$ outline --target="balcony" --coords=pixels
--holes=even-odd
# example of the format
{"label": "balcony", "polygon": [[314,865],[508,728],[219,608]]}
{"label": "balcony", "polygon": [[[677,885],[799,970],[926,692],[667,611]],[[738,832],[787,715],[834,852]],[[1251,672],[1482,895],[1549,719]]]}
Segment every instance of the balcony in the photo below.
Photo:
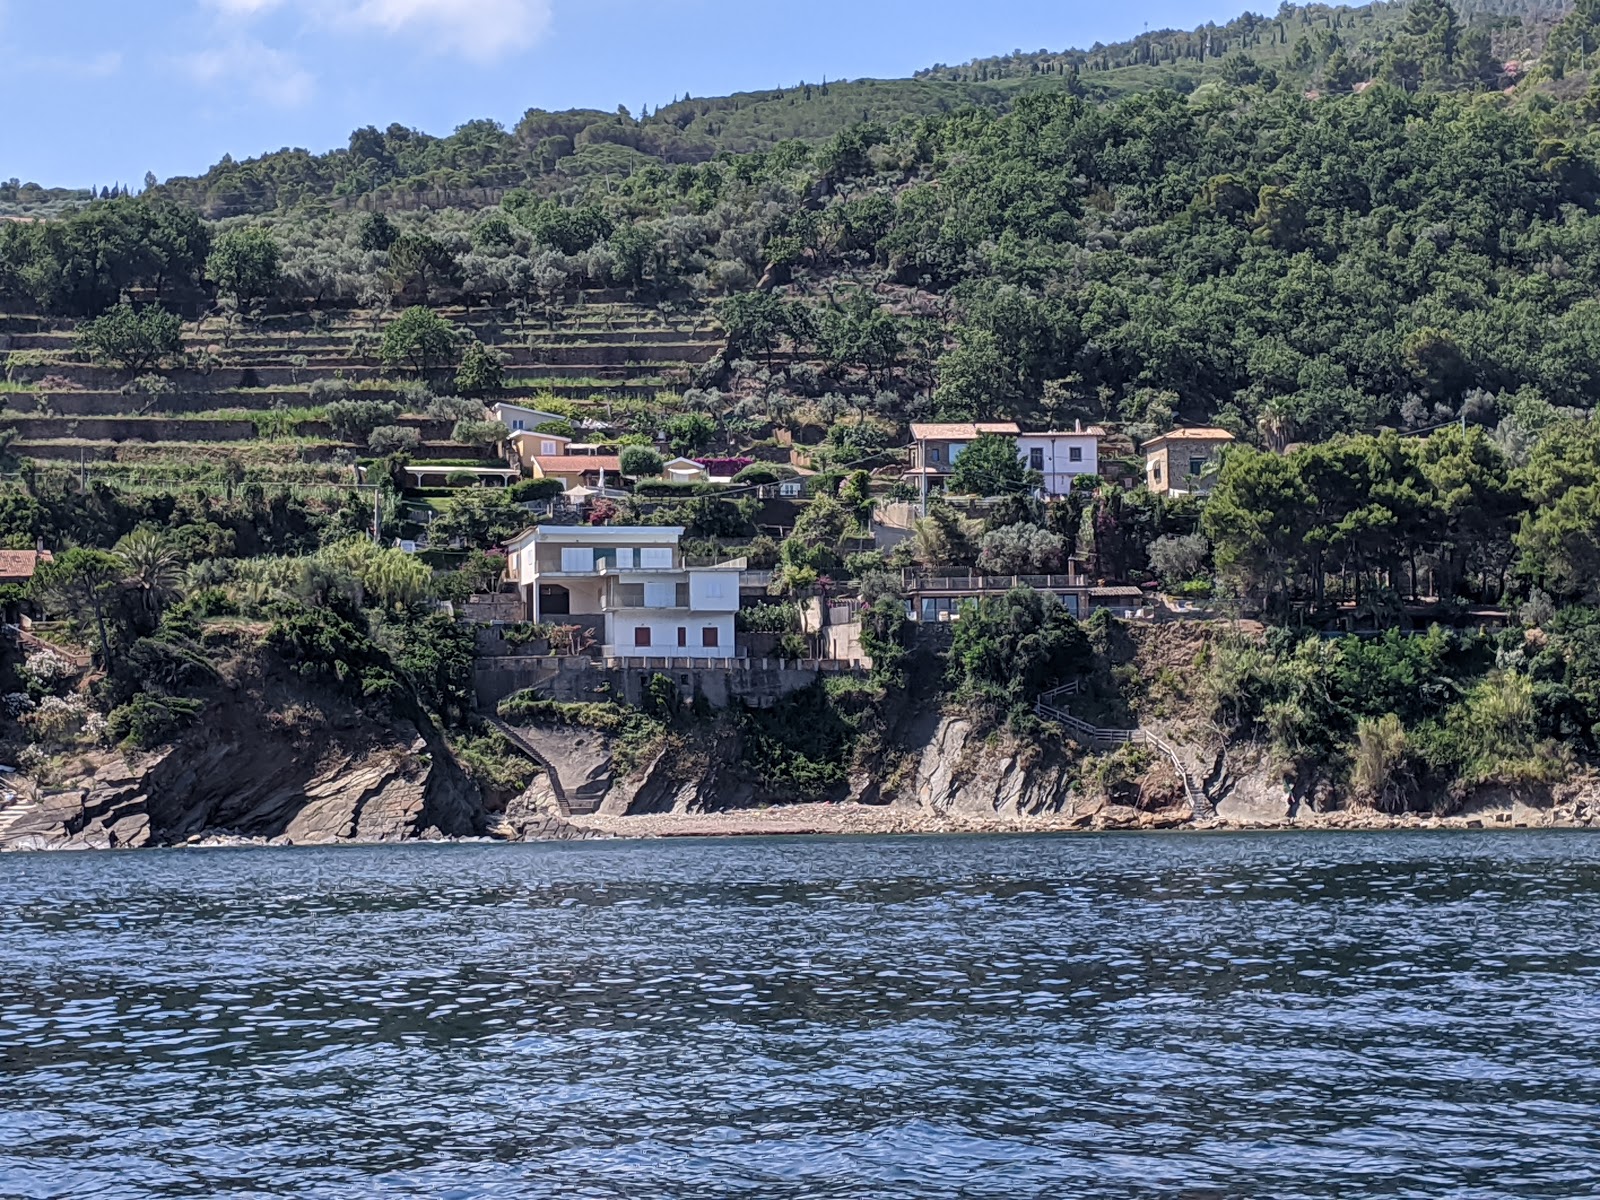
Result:
{"label": "balcony", "polygon": [[937,575],[907,572],[903,580],[904,590],[909,594],[929,592],[974,595],[1002,594],[1018,587],[1025,587],[1043,591],[1061,591],[1085,589],[1091,586],[1089,578],[1081,575],[1059,574],[1002,576],[968,575]]}

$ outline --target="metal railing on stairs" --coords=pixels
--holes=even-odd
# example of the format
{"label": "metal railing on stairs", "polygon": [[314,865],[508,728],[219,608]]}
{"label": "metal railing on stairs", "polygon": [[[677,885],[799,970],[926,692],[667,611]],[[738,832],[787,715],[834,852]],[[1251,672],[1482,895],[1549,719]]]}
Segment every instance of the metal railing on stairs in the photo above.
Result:
{"label": "metal railing on stairs", "polygon": [[1158,735],[1142,728],[1120,729],[1100,727],[1078,718],[1059,703],[1082,692],[1082,680],[1074,680],[1040,696],[1036,702],[1035,711],[1038,716],[1061,725],[1073,739],[1090,750],[1111,750],[1123,745],[1147,745],[1168,759],[1180,777],[1195,820],[1206,820],[1215,817],[1215,810],[1203,787],[1195,778],[1173,745]]}

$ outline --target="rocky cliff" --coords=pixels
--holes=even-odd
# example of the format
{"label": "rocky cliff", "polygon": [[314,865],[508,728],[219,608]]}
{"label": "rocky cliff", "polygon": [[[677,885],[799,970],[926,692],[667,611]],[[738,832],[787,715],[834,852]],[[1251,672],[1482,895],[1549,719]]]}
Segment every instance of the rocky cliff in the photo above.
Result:
{"label": "rocky cliff", "polygon": [[249,655],[228,663],[197,721],[171,745],[151,754],[96,753],[82,757],[55,779],[23,784],[20,801],[0,811],[0,846],[12,849],[144,847],[225,835],[311,845],[350,841],[378,842],[483,834],[492,820],[480,791],[455,760],[441,735],[423,715],[376,718],[321,690],[312,690],[269,655]]}

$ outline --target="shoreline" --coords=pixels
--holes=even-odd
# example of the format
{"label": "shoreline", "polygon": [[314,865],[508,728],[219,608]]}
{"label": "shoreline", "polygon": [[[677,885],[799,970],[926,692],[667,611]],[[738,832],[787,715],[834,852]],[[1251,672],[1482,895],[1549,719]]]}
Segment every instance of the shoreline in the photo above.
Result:
{"label": "shoreline", "polygon": [[[1062,812],[1033,815],[952,812],[939,814],[920,809],[847,803],[804,803],[705,813],[662,813],[627,816],[590,815],[562,818],[548,813],[523,831],[505,827],[477,837],[425,837],[393,840],[363,839],[296,840],[245,836],[220,830],[149,849],[290,848],[398,845],[503,845],[582,841],[645,841],[774,837],[857,837],[1133,833],[1237,833],[1600,830],[1600,812],[1587,807],[1530,806],[1515,802],[1480,805],[1450,816],[1416,813],[1390,815],[1368,810],[1300,813],[1284,821],[1220,819],[1197,823],[1175,810],[1098,809],[1091,813]],[[35,837],[0,843],[0,854],[128,849],[81,836],[46,844]]]}

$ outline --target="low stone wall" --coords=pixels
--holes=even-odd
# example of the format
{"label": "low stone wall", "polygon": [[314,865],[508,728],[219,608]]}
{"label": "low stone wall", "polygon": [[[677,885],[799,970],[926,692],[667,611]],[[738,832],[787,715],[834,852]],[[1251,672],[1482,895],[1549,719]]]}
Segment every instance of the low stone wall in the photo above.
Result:
{"label": "low stone wall", "polygon": [[771,707],[785,697],[813,685],[822,675],[849,671],[848,663],[788,662],[775,659],[730,659],[714,665],[688,660],[641,660],[641,665],[615,666],[580,657],[490,657],[477,660],[476,689],[480,712],[493,713],[501,700],[523,689],[536,689],[548,699],[566,702],[600,702],[612,700],[638,705],[652,676],[663,675],[673,680],[685,700],[700,696],[713,707],[727,708],[737,701],[752,707]]}
{"label": "low stone wall", "polygon": [[49,440],[65,438],[77,438],[95,441],[210,442],[250,441],[257,437],[254,422],[243,420],[143,418],[136,417],[103,418],[19,417],[0,420],[0,424],[15,430],[18,438],[25,440]]}

